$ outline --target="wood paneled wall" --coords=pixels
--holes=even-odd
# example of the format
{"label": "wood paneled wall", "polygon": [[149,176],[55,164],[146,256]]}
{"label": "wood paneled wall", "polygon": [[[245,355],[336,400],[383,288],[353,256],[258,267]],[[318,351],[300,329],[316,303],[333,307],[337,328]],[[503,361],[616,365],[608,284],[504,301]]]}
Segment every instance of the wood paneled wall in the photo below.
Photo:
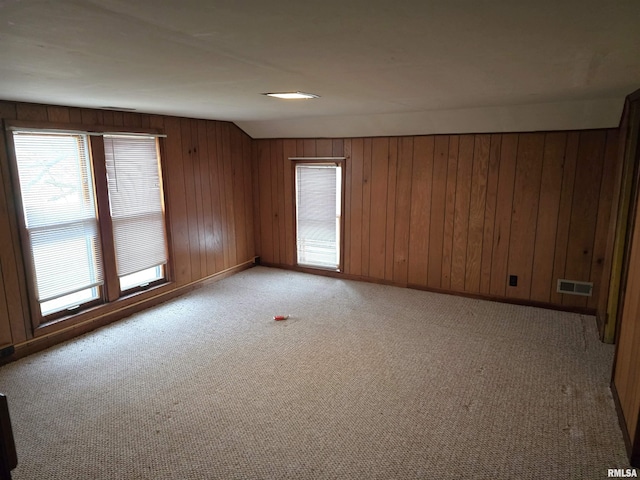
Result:
{"label": "wood paneled wall", "polygon": [[623,271],[627,275],[623,279],[618,312],[617,341],[612,380],[612,390],[616,399],[620,421],[627,445],[630,461],[633,466],[640,467],[640,257],[640,94],[640,89],[627,98],[620,131],[624,137],[623,153],[631,164],[635,164],[635,173],[632,178],[630,215],[628,225],[631,232],[628,248],[628,255],[625,259]]}
{"label": "wood paneled wall", "polygon": [[[423,288],[537,302],[559,306],[595,309],[598,303],[609,225],[618,142],[618,129],[558,132],[296,140],[256,140],[253,155],[254,207],[257,253],[266,264],[295,266],[295,256],[293,188],[290,156],[346,156],[344,223],[344,274],[361,278]],[[556,294],[556,281],[560,278],[594,282],[593,297]],[[518,275],[518,286],[508,287],[508,275]]]}
{"label": "wood paneled wall", "polygon": [[[167,134],[162,150],[173,273],[176,289],[238,265],[259,255],[266,264],[295,266],[293,177],[289,157],[345,156],[343,273],[352,277],[430,289],[546,303],[552,305],[595,309],[598,300],[610,218],[617,145],[617,130],[331,139],[253,140],[231,123],[162,116],[9,102],[0,102],[0,116],[7,120],[159,128]],[[22,343],[33,337],[16,215],[16,205],[3,135],[0,140],[0,345]],[[595,286],[592,298],[556,294],[555,285],[557,278],[592,281]],[[508,275],[518,275],[518,287],[508,287]]]}
{"label": "wood paneled wall", "polygon": [[[138,128],[159,128],[168,136],[161,143],[167,221],[170,235],[170,254],[175,289],[205,278],[253,259],[254,254],[253,207],[250,155],[252,139],[234,125],[226,122],[209,121],[165,116],[7,102],[0,102],[0,115],[3,120],[13,120]],[[21,343],[33,337],[26,290],[25,275],[16,217],[15,192],[13,191],[4,135],[0,136],[0,346]]]}
{"label": "wood paneled wall", "polygon": [[640,338],[640,207],[636,212],[631,251],[629,261],[629,269],[626,287],[626,293],[623,301],[614,372],[612,382],[615,388],[622,413],[622,423],[628,435],[630,455],[635,466],[640,466]]}

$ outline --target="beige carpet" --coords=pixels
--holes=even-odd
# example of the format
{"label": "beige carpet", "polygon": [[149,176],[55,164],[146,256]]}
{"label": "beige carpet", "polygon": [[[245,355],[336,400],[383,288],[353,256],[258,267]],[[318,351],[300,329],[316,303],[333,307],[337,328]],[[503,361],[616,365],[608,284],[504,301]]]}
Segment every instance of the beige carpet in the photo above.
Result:
{"label": "beige carpet", "polygon": [[[460,479],[604,479],[608,468],[629,467],[608,384],[614,347],[598,342],[594,317],[489,302],[257,267],[59,346],[0,368],[0,389],[8,396],[20,461],[13,479]],[[291,314],[291,319],[276,323],[271,317],[277,313]]]}

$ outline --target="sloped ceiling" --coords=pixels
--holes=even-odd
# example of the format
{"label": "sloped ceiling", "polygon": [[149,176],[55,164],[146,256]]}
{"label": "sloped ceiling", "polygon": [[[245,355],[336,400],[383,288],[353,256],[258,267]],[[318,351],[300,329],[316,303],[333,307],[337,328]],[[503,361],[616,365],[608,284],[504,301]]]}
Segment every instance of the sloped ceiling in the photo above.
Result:
{"label": "sloped ceiling", "polygon": [[[138,111],[233,121],[253,137],[328,137],[545,130],[617,126],[625,96],[640,87],[640,4],[637,0],[487,1],[282,0],[273,2],[252,0],[223,1],[167,0],[0,0],[0,98],[71,106],[132,108]],[[261,93],[298,90],[321,95],[315,100],[284,101],[266,97]]]}

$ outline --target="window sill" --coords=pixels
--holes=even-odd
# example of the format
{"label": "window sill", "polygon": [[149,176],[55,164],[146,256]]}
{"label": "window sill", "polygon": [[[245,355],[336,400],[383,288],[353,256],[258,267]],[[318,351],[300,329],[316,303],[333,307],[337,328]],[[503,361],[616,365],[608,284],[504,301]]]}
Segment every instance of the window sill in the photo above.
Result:
{"label": "window sill", "polygon": [[85,322],[91,321],[104,316],[112,314],[167,293],[175,289],[175,282],[165,282],[145,289],[129,293],[112,302],[91,306],[73,313],[56,318],[42,323],[34,330],[34,336],[35,338],[61,330],[73,327]]}
{"label": "window sill", "polygon": [[340,267],[336,268],[325,266],[311,265],[309,264],[297,263],[297,266],[301,268],[308,269],[313,269],[326,271],[333,272],[339,272],[341,271]]}

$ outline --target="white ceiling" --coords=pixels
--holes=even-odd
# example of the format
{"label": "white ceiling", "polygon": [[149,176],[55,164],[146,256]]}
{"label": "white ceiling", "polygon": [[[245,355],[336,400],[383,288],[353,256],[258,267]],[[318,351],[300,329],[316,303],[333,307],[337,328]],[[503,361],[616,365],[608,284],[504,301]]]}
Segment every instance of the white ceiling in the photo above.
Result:
{"label": "white ceiling", "polygon": [[[494,0],[424,1],[414,0],[295,0],[210,0],[0,0],[0,98],[72,106],[134,108],[138,111],[233,121],[253,137],[333,137],[444,133],[518,131],[610,127],[618,124],[625,95],[640,87],[640,2],[636,0]],[[297,90],[319,94],[320,99],[287,101],[264,97],[264,92]]]}

